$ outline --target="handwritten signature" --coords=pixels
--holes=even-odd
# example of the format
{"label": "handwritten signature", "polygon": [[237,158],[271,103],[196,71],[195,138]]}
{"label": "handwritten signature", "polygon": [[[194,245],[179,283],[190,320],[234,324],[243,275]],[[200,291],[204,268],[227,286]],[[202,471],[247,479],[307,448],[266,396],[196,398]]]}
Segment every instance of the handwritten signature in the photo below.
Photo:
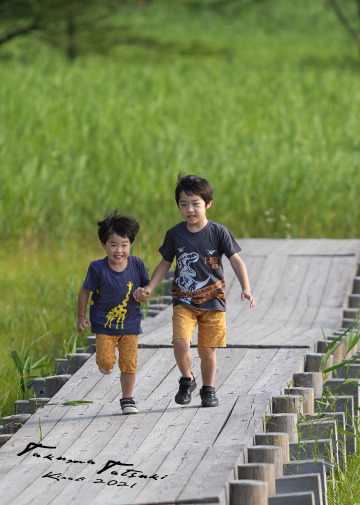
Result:
{"label": "handwritten signature", "polygon": [[[165,479],[168,475],[159,476],[157,473],[149,475],[140,470],[133,468],[117,468],[120,467],[134,467],[134,464],[128,463],[122,463],[121,461],[109,460],[95,473],[99,475],[111,470],[110,475],[118,476],[133,479],[133,478],[144,479],[151,479],[156,481]],[[67,464],[87,464],[96,465],[95,461],[91,459],[86,461],[68,458],[64,456],[60,456],[56,457],[53,453],[42,454],[34,450],[43,449],[56,449],[56,446],[49,446],[31,442],[16,456],[22,456],[31,452],[33,457],[44,459],[51,461],[61,461]],[[57,473],[49,472],[41,477],[53,479],[59,482],[61,480],[69,480],[79,482],[87,479],[84,477],[74,478],[64,476],[62,472]],[[136,484],[130,484],[125,481],[117,481],[116,479],[112,479],[106,482],[101,478],[97,478],[92,482],[97,485],[98,483],[117,486],[121,487],[125,486],[133,488]]]}

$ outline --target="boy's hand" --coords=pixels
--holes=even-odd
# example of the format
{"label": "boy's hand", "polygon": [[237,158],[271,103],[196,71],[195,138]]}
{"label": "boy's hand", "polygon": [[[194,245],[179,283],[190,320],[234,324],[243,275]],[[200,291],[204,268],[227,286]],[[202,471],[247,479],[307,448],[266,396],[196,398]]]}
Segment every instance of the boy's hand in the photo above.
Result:
{"label": "boy's hand", "polygon": [[90,320],[86,317],[80,317],[78,318],[77,327],[77,331],[80,333],[84,332],[87,326],[91,326]]}
{"label": "boy's hand", "polygon": [[142,288],[140,287],[139,287],[134,291],[133,295],[135,300],[142,303],[145,303],[149,301],[152,293],[151,290],[149,290],[147,286]]}
{"label": "boy's hand", "polygon": [[251,308],[255,307],[256,303],[255,300],[252,295],[250,291],[243,290],[241,295],[241,299],[243,302],[246,298],[247,299],[250,301],[250,308]]}

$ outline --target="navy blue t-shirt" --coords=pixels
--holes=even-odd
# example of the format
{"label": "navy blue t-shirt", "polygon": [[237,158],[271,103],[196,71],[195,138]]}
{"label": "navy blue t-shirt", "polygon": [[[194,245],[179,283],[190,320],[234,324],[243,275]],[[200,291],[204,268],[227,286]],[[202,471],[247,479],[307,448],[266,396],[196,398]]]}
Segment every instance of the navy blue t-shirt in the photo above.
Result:
{"label": "navy blue t-shirt", "polygon": [[142,333],[141,326],[142,313],[140,309],[140,303],[134,299],[133,293],[136,288],[146,286],[149,282],[149,276],[141,259],[135,256],[130,255],[128,258],[128,266],[121,272],[116,272],[109,265],[106,257],[102,259],[91,262],[83,285],[84,289],[92,292],[90,311],[91,331],[96,334],[117,335],[136,335]]}
{"label": "navy blue t-shirt", "polygon": [[233,254],[238,253],[241,249],[231,234],[224,226],[209,220],[205,227],[198,232],[193,233],[188,230],[186,221],[181,222],[167,231],[164,242],[159,251],[165,261],[172,262],[176,256],[176,267],[172,287],[173,305],[185,305],[204,310],[216,310],[225,311],[225,284],[222,260],[223,253],[229,259]]}

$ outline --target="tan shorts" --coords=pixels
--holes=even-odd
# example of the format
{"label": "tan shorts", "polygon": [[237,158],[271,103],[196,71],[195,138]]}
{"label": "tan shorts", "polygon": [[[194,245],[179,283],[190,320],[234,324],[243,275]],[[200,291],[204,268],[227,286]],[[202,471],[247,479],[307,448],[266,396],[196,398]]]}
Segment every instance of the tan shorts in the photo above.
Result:
{"label": "tan shorts", "polygon": [[173,339],[183,338],[192,342],[192,336],[197,323],[198,325],[198,346],[215,347],[226,347],[226,331],[225,312],[214,310],[202,310],[182,305],[178,305],[173,308]]}
{"label": "tan shorts", "polygon": [[96,334],[96,362],[99,367],[108,372],[112,370],[116,360],[115,349],[118,348],[119,354],[119,358],[118,362],[121,372],[136,373],[137,367],[137,357],[138,335],[112,335]]}

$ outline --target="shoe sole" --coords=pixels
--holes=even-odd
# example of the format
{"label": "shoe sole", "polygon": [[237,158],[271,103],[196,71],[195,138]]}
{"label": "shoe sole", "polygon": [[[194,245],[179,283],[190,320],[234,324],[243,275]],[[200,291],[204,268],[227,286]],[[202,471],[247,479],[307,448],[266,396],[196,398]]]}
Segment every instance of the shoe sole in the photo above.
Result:
{"label": "shoe sole", "polygon": [[122,414],[125,415],[137,414],[138,412],[137,408],[133,407],[126,407],[122,410]]}
{"label": "shoe sole", "polygon": [[218,406],[219,405],[218,401],[216,404],[202,404],[201,406],[205,408],[214,407]]}
{"label": "shoe sole", "polygon": [[189,400],[183,401],[178,401],[175,397],[175,403],[182,405],[186,405],[190,403],[191,401],[191,397]]}

